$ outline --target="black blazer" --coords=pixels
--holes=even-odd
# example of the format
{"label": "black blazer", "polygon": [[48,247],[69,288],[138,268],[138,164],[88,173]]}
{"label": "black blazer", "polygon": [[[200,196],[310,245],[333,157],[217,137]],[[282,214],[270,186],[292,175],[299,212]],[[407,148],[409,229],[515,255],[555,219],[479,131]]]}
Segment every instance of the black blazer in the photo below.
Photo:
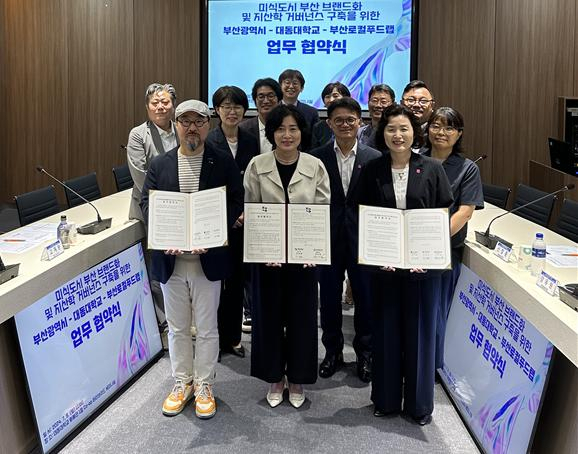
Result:
{"label": "black blazer", "polygon": [[298,111],[303,115],[309,127],[310,134],[311,134],[314,126],[319,121],[319,117],[317,109],[307,104],[298,101],[295,106]]}
{"label": "black blazer", "polygon": [[[238,146],[236,155],[234,159],[240,171],[241,179],[249,162],[254,156],[259,155],[259,150],[258,129],[257,132],[257,136],[255,136],[248,131],[239,128],[237,140]],[[230,148],[225,136],[220,126],[218,126],[210,131],[207,137],[206,142],[216,149],[217,149],[226,154],[227,153],[231,154]]]}
{"label": "black blazer", "polygon": [[[227,186],[227,209],[228,225],[230,230],[243,210],[243,189],[239,170],[230,152],[225,154],[206,142],[203,157],[199,186],[199,191],[223,186]],[[148,225],[148,199],[150,190],[159,190],[180,192],[178,174],[178,162],[177,155],[178,147],[153,159],[146,176],[140,205],[145,219],[145,225]],[[228,247],[211,248],[207,253],[200,255],[201,264],[206,277],[211,281],[221,280],[229,276],[231,268],[231,261],[230,252]],[[154,279],[165,284],[173,273],[175,261],[175,256],[165,255],[163,251],[154,250],[152,254],[152,275]]]}
{"label": "black blazer", "polygon": [[311,151],[311,154],[322,161],[329,175],[331,192],[331,250],[333,256],[346,253],[347,249],[356,258],[358,254],[358,214],[359,180],[363,169],[368,162],[381,157],[380,152],[358,142],[357,153],[355,158],[354,167],[347,194],[344,193],[338,166],[336,153],[334,149],[334,142],[333,140]]}
{"label": "black blazer", "polygon": [[257,139],[258,149],[259,154],[261,152],[260,147],[260,137],[259,130],[258,115],[247,119],[240,123],[239,128],[240,129],[255,137]]}
{"label": "black blazer", "polygon": [[322,119],[317,122],[313,128],[312,134],[311,147],[313,149],[320,147],[324,145],[330,141],[333,142],[333,133],[326,121],[327,120]]}

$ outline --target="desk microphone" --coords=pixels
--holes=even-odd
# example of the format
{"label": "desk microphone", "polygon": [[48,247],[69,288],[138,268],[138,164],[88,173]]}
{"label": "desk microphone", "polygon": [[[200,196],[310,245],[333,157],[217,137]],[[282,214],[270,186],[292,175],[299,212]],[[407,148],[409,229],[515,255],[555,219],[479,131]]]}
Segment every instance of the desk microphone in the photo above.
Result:
{"label": "desk microphone", "polygon": [[494,221],[510,213],[513,213],[521,209],[559,193],[574,189],[576,184],[568,184],[562,188],[513,209],[497,216],[491,220],[485,232],[477,231],[475,233],[477,242],[491,249],[495,248],[498,241],[505,245],[511,247],[512,243],[508,242],[497,236],[490,234],[490,227]]}
{"label": "desk microphone", "polygon": [[483,154],[485,155],[482,155],[477,158],[472,162],[475,164],[476,164],[480,161],[484,160],[488,157],[487,154]]}
{"label": "desk microphone", "polygon": [[110,228],[112,218],[107,218],[103,220],[100,215],[97,209],[90,201],[63,182],[49,173],[41,166],[37,166],[36,169],[38,172],[43,173],[58,183],[63,187],[67,189],[73,193],[85,202],[89,204],[96,211],[97,215],[97,220],[93,222],[84,225],[77,228],[78,233],[83,234],[95,234],[100,232],[106,229]]}

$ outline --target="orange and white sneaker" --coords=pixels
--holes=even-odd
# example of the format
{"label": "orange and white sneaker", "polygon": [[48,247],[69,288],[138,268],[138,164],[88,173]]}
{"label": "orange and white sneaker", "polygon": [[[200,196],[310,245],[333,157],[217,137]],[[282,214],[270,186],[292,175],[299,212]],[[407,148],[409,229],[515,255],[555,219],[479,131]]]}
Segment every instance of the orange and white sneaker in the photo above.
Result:
{"label": "orange and white sneaker", "polygon": [[215,415],[216,411],[216,402],[212,392],[211,385],[203,383],[195,387],[195,392],[196,416],[201,419],[210,419]]}
{"label": "orange and white sneaker", "polygon": [[167,416],[174,416],[180,413],[194,394],[192,384],[187,384],[180,380],[177,380],[172,390],[163,403],[162,413]]}

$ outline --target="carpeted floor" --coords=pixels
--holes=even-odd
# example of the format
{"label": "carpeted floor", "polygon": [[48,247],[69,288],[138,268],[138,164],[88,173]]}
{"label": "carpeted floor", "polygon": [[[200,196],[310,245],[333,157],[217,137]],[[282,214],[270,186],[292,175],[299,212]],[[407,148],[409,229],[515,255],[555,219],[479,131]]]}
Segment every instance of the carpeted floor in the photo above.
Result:
{"label": "carpeted floor", "polygon": [[[350,347],[352,334],[352,310],[344,309],[344,330],[347,345],[345,355],[347,366],[329,379],[319,379],[317,383],[306,388],[307,401],[300,410],[293,409],[287,400],[275,409],[270,408],[265,399],[267,384],[249,376],[250,361],[225,354],[217,368],[217,378],[214,388],[218,409],[217,414],[212,420],[200,420],[195,417],[192,403],[178,416],[170,418],[161,415],[161,403],[172,387],[168,354],[163,357],[63,449],[62,453],[195,453],[352,453],[475,453],[479,452],[441,386],[436,384],[434,420],[429,426],[420,427],[401,417],[374,418],[372,414],[373,408],[369,399],[370,386],[359,381],[355,374],[355,355]],[[250,336],[242,335],[245,347],[250,351]],[[320,359],[325,354],[320,343]]]}

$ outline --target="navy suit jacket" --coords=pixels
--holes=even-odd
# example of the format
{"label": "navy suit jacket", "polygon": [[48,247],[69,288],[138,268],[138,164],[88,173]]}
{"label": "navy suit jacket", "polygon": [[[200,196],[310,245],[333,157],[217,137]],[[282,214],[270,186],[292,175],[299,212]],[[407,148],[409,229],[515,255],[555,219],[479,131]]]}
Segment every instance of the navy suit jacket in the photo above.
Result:
{"label": "navy suit jacket", "polygon": [[311,134],[315,125],[319,120],[319,115],[317,109],[310,105],[298,101],[295,106],[298,111],[303,115],[306,121],[309,126],[309,131]]}
{"label": "navy suit jacket", "polygon": [[[218,150],[209,143],[205,143],[199,186],[199,190],[210,189],[223,186],[227,186],[227,210],[228,226],[230,230],[243,210],[243,188],[239,170],[230,152],[226,154]],[[180,192],[178,173],[178,162],[177,155],[178,147],[153,159],[146,176],[140,205],[145,219],[145,225],[148,225],[148,199],[150,190],[158,190]],[[207,253],[199,255],[203,270],[208,280],[213,281],[221,280],[229,276],[231,269],[231,256],[228,246],[209,249]],[[152,277],[165,285],[174,271],[175,256],[164,254],[164,251],[153,250],[152,255]]]}
{"label": "navy suit jacket", "polygon": [[330,214],[331,222],[331,249],[333,257],[340,257],[349,251],[355,259],[358,255],[358,211],[359,181],[362,170],[368,162],[381,157],[380,152],[358,142],[356,159],[347,194],[344,193],[338,166],[336,153],[334,149],[334,141],[332,140],[324,145],[309,152],[322,161],[329,175],[331,194]]}
{"label": "navy suit jacket", "polygon": [[[259,155],[259,151],[258,126],[257,129],[257,135],[256,137],[246,129],[239,128],[238,132],[237,143],[238,146],[236,155],[234,159],[240,171],[241,179],[250,161],[254,156]],[[205,141],[215,148],[226,154],[227,152],[232,156],[228,142],[220,126],[218,126],[210,131]]]}

